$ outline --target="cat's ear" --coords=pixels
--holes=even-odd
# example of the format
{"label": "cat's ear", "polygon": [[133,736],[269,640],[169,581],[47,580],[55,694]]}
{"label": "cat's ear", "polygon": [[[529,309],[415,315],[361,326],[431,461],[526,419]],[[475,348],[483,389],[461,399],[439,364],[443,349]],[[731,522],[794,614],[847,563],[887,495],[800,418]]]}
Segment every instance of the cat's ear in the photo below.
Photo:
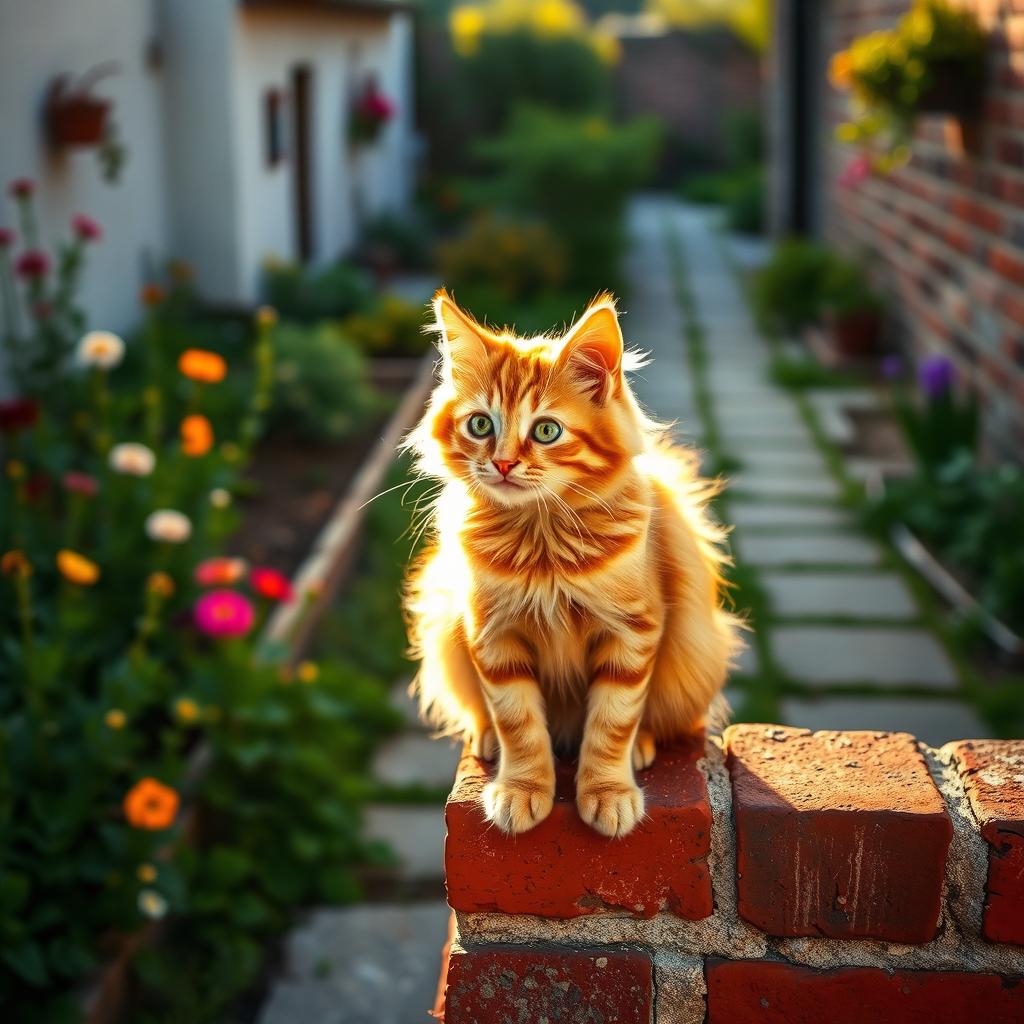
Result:
{"label": "cat's ear", "polygon": [[443,373],[450,379],[468,373],[476,373],[481,370],[489,355],[492,344],[487,337],[487,331],[470,316],[458,307],[443,288],[437,292],[433,301],[433,307],[443,360]]}
{"label": "cat's ear", "polygon": [[617,388],[621,380],[624,343],[613,298],[606,294],[592,304],[564,338],[557,364],[573,377],[598,404],[603,404]]}

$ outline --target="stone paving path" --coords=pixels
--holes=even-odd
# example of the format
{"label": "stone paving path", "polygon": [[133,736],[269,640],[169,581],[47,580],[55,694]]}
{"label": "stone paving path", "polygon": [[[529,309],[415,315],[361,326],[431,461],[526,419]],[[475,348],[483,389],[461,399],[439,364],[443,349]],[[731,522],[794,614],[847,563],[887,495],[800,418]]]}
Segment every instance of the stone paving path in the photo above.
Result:
{"label": "stone paving path", "polygon": [[[737,463],[723,515],[736,527],[733,540],[739,567],[756,578],[769,610],[726,693],[739,720],[752,717],[815,728],[906,729],[931,744],[989,734],[972,710],[957,700],[958,676],[938,642],[920,623],[918,608],[899,575],[886,566],[884,552],[860,531],[838,501],[838,487],[792,398],[769,382],[770,353],[756,331],[710,215],[668,199],[644,198],[634,204],[631,215],[630,294],[623,325],[628,342],[650,352],[654,360],[635,381],[640,399],[657,417],[674,422],[680,440],[701,446],[713,432],[701,417],[698,387],[704,387],[717,428],[719,452]],[[446,741],[431,740],[419,725],[402,685],[395,690],[395,703],[406,717],[407,729],[380,748],[373,764],[377,781],[397,795],[415,786],[435,799],[381,801],[367,811],[368,834],[387,843],[398,858],[398,879],[420,893],[437,893],[430,901],[326,909],[315,912],[287,939],[284,969],[262,1011],[258,1024],[400,1024],[429,1019],[448,914],[443,895],[443,793],[451,784],[459,752]],[[686,327],[700,327],[706,361],[701,381],[694,378]],[[692,311],[681,306],[671,247],[683,254]],[[756,261],[755,249],[734,249],[736,262]]]}

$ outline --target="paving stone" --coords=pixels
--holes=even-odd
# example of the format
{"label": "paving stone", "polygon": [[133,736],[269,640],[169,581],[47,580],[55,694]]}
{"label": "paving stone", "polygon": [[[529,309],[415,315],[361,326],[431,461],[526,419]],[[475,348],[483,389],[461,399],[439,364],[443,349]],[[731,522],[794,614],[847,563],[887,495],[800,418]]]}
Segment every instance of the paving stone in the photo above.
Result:
{"label": "paving stone", "polygon": [[745,469],[731,476],[729,486],[731,491],[741,491],[767,497],[794,496],[810,498],[835,499],[839,498],[839,489],[832,477],[817,474],[787,475],[763,471],[750,471]]}
{"label": "paving stone", "polygon": [[815,699],[786,698],[781,703],[782,720],[785,724],[817,730],[879,730],[908,732],[929,745],[936,747],[961,737],[986,738],[992,733],[970,706],[956,701],[940,699],[881,698],[858,696]]}
{"label": "paving stone", "polygon": [[385,842],[398,859],[398,875],[405,880],[427,880],[444,878],[443,855],[445,832],[443,808],[439,805],[426,804],[422,805],[375,805],[366,809],[364,820],[366,838]]}
{"label": "paving stone", "polygon": [[848,626],[792,626],[777,626],[772,631],[773,653],[781,668],[797,680],[811,687],[849,683],[869,682],[882,687],[912,687],[954,689],[957,682],[955,671],[937,640],[925,629]]}
{"label": "paving stone", "polygon": [[733,501],[729,507],[729,518],[734,525],[742,529],[786,529],[844,527],[850,524],[849,518],[843,510],[835,506],[804,504],[786,504],[763,502]]}
{"label": "paving stone", "polygon": [[421,731],[400,734],[388,740],[378,748],[373,761],[372,774],[377,781],[389,785],[397,786],[418,784],[429,787],[448,789],[453,782],[461,751],[460,747],[447,739],[432,739]]}
{"label": "paving stone", "polygon": [[434,1002],[442,948],[446,940],[450,911],[442,898],[428,903],[365,905],[316,911],[286,939],[284,973],[274,984],[258,1019],[258,1024],[400,1024],[425,1019]]}
{"label": "paving stone", "polygon": [[761,582],[768,592],[776,616],[839,616],[905,619],[918,617],[919,610],[901,579],[893,573],[860,573],[767,571],[761,575]]}
{"label": "paving stone", "polygon": [[736,543],[739,561],[762,567],[774,567],[791,565],[846,566],[868,566],[880,564],[882,558],[881,548],[861,535],[836,533],[830,534],[774,535],[744,532]]}
{"label": "paving stone", "polygon": [[779,447],[769,447],[737,453],[742,461],[744,470],[763,474],[776,473],[787,476],[806,475],[820,476],[828,474],[827,466],[820,452],[814,447],[801,445],[798,449]]}

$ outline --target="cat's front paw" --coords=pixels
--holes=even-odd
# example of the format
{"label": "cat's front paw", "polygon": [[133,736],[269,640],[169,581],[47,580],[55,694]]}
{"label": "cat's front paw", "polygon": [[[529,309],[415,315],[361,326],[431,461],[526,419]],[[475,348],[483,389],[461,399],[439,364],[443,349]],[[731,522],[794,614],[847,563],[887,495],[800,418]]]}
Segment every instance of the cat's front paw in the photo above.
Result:
{"label": "cat's front paw", "polygon": [[612,838],[627,835],[644,816],[644,798],[642,790],[634,784],[628,784],[604,782],[583,788],[578,788],[576,802],[579,813],[583,821],[602,834]]}
{"label": "cat's front paw", "polygon": [[539,786],[530,782],[503,780],[499,778],[485,786],[482,795],[486,816],[505,832],[516,834],[530,830],[546,818],[551,812],[554,796],[554,786]]}

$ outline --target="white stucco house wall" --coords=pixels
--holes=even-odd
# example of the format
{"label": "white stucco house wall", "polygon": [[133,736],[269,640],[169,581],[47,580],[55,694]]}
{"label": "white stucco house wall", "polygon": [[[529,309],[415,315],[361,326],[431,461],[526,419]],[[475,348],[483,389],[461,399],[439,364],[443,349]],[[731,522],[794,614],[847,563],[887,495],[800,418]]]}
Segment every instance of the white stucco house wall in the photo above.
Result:
{"label": "white stucco house wall", "polygon": [[[70,218],[79,211],[95,218],[104,228],[104,241],[91,251],[81,293],[91,324],[126,331],[138,318],[137,288],[171,257],[192,265],[199,291],[212,302],[243,305],[258,301],[262,265],[268,257],[325,262],[344,254],[356,239],[360,222],[380,211],[405,207],[413,187],[412,23],[408,7],[383,0],[0,0],[0,188],[0,225],[14,226],[15,208],[5,184],[23,176],[36,181],[44,240],[65,237]],[[49,84],[60,73],[77,77],[109,61],[117,71],[97,84],[95,94],[108,98],[128,157],[116,185],[104,182],[95,150],[54,148],[46,134],[43,111]],[[357,147],[350,143],[348,121],[354,100],[371,77],[396,110],[377,139]],[[277,111],[279,154],[271,160],[269,106]]]}

